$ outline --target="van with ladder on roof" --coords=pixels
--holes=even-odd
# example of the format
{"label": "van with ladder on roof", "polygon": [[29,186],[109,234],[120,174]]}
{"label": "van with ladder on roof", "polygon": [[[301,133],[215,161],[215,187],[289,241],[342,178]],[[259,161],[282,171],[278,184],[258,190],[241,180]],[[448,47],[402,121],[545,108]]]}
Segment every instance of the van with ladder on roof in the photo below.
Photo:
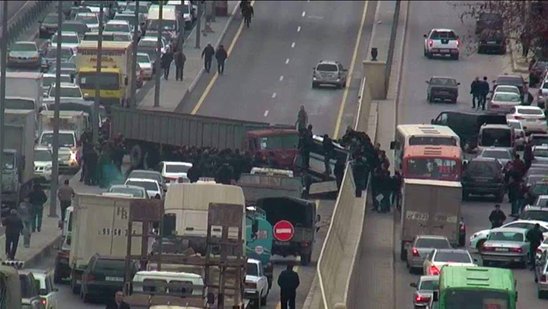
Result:
{"label": "van with ladder on roof", "polygon": [[441,271],[439,282],[439,290],[434,292],[430,308],[436,309],[491,308],[516,309],[517,305],[518,293],[516,287],[516,281],[511,269],[484,267],[444,266]]}

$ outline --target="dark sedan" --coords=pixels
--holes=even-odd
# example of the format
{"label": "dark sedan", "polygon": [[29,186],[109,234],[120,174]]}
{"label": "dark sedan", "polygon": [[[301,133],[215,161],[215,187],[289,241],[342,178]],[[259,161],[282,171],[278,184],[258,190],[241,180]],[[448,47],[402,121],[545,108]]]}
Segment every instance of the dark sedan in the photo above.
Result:
{"label": "dark sedan", "polygon": [[504,187],[503,166],[496,158],[482,158],[478,157],[471,160],[466,166],[462,177],[463,199],[466,200],[470,194],[478,194],[485,195],[490,194],[494,195],[497,202],[502,202],[505,192]]}
{"label": "dark sedan", "polygon": [[452,103],[457,103],[458,93],[458,87],[460,84],[454,78],[448,77],[443,77],[435,76],[430,78],[431,79],[425,82],[428,84],[427,93],[427,98],[428,102],[432,103],[437,99],[443,101],[448,100]]}
{"label": "dark sedan", "polygon": [[485,53],[489,53],[506,54],[506,39],[502,31],[500,30],[485,29],[479,34],[478,51],[479,54]]}

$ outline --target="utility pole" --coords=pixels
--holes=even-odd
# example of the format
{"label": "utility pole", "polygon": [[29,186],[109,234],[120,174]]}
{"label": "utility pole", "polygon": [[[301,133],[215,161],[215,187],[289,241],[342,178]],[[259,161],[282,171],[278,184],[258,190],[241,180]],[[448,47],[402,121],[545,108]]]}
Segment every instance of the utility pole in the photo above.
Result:
{"label": "utility pole", "polygon": [[52,158],[52,176],[50,188],[50,194],[49,217],[57,217],[56,211],[57,207],[57,191],[59,183],[59,164],[58,160],[59,148],[59,137],[60,97],[61,93],[60,92],[61,58],[62,32],[61,27],[63,19],[62,1],[58,0],[57,11],[58,17],[58,27],[56,53],[56,63],[55,100],[54,111],[53,134],[52,148],[53,153]]}
{"label": "utility pole", "polygon": [[5,142],[4,137],[4,116],[5,108],[6,86],[6,76],[7,54],[7,47],[8,43],[7,34],[8,5],[8,1],[3,1],[2,33],[1,43],[0,78],[0,152],[1,150],[0,157],[0,207],[2,204],[2,196],[1,191],[3,188],[2,184],[4,164],[4,154],[3,156]]}
{"label": "utility pole", "polygon": [[202,11],[203,6],[202,1],[198,1],[197,3],[198,7],[198,16],[196,26],[196,43],[195,48],[200,49],[200,43],[201,29]]}
{"label": "utility pole", "polygon": [[130,108],[136,108],[136,78],[137,56],[138,35],[139,31],[139,0],[136,0],[135,3],[136,7],[134,20],[133,24],[134,28],[133,36],[132,55],[133,53],[131,72],[132,75],[130,89],[131,92],[130,97],[130,102],[128,102]]}
{"label": "utility pole", "polygon": [[97,145],[99,138],[99,124],[97,120],[98,118],[98,112],[100,101],[100,80],[102,61],[102,54],[103,32],[104,6],[103,2],[100,3],[99,20],[99,27],[98,36],[97,51],[96,72],[94,80],[95,84],[95,97],[92,116],[93,144]]}
{"label": "utility pole", "polygon": [[159,22],[158,26],[157,47],[157,55],[155,73],[155,84],[154,103],[154,107],[158,107],[160,106],[159,102],[160,98],[160,87],[162,72],[161,60],[162,56],[162,42],[163,20],[163,1],[159,1]]}

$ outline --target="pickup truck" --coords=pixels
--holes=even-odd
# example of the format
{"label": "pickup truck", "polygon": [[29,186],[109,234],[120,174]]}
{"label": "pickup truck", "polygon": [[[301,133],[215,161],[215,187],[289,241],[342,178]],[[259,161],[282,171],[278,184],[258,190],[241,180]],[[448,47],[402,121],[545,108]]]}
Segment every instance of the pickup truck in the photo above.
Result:
{"label": "pickup truck", "polygon": [[430,59],[435,55],[445,56],[449,55],[452,59],[457,60],[459,59],[459,54],[460,40],[459,38],[452,29],[441,29],[433,28],[428,34],[424,34],[424,56]]}
{"label": "pickup truck", "polygon": [[266,305],[268,295],[269,291],[269,287],[267,278],[263,272],[263,267],[261,261],[254,259],[248,259],[247,262],[244,296],[245,298],[250,300],[252,307],[250,308],[260,308],[261,305]]}

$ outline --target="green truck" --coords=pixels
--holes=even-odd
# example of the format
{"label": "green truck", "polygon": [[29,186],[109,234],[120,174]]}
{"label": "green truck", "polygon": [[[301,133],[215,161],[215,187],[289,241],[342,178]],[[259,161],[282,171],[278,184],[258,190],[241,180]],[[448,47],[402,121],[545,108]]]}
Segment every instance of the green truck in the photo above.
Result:
{"label": "green truck", "polygon": [[442,267],[439,283],[439,291],[435,291],[430,308],[445,309],[463,309],[461,308],[474,309],[493,308],[516,309],[518,293],[516,289],[516,283],[512,271],[508,269],[485,267],[449,266]]}

